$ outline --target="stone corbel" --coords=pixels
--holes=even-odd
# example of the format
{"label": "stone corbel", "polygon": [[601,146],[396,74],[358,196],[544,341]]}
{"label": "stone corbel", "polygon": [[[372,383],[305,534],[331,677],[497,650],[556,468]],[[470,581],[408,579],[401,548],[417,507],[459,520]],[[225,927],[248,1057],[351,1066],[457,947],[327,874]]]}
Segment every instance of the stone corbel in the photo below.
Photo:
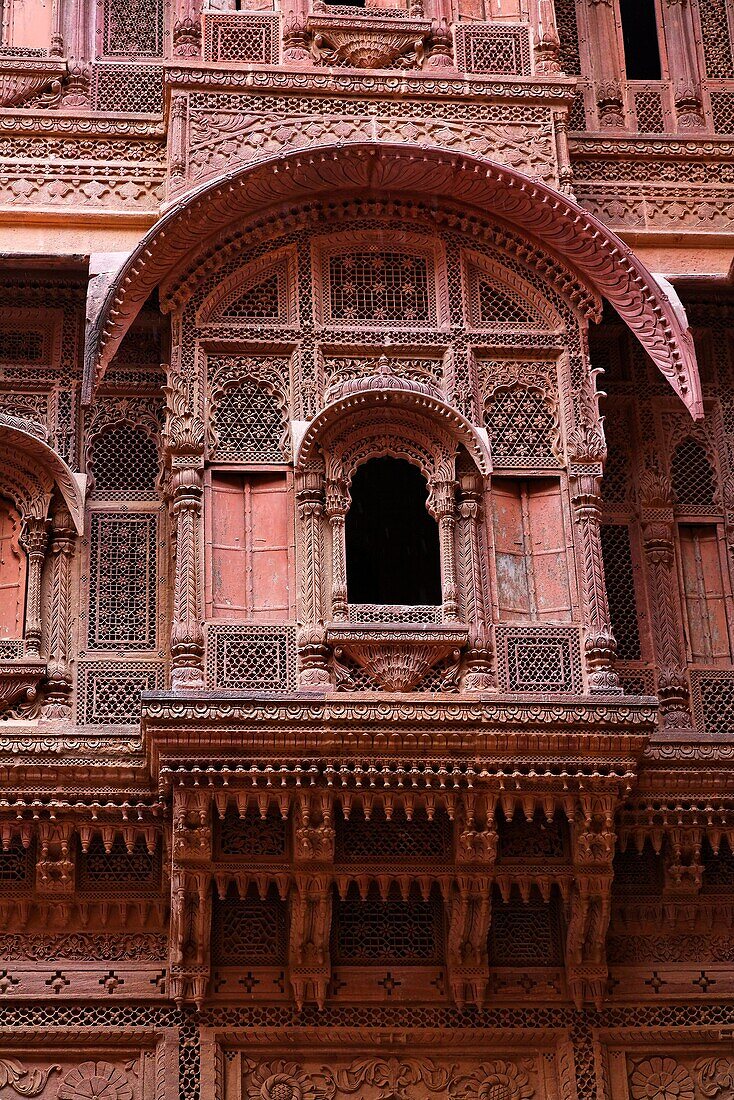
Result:
{"label": "stone corbel", "polygon": [[492,879],[491,875],[458,874],[450,908],[448,943],[448,969],[451,992],[458,1008],[462,1009],[467,1002],[479,1009],[483,1008],[489,977],[489,966],[487,944],[492,912]]}
{"label": "stone corbel", "polygon": [[594,797],[590,795],[582,799],[572,826],[572,840],[574,879],[569,900],[566,945],[566,970],[569,992],[577,1008],[581,1009],[586,1000],[591,1000],[597,1008],[601,1007],[607,989],[608,971],[606,959],[606,938],[611,912],[611,889],[613,878],[613,861],[616,839],[614,829],[615,795],[608,794]]}
{"label": "stone corbel", "polygon": [[293,891],[291,897],[289,963],[289,975],[294,998],[299,1012],[308,1000],[315,1001],[320,1010],[324,1007],[331,975],[329,944],[332,903],[332,875],[327,870],[308,873],[296,873]]}

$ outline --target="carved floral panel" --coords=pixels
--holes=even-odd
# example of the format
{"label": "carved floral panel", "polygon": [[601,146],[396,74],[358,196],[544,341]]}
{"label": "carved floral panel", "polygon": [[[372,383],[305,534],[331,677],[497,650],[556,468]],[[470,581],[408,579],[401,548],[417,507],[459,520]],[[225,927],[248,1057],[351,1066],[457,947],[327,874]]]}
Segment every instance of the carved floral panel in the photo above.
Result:
{"label": "carved floral panel", "polygon": [[[603,1092],[611,1100],[730,1100],[734,1095],[734,1044],[712,1029],[706,1031],[687,1029],[689,1035],[660,1030],[647,1035],[639,1030],[632,1037],[632,1029],[622,1029],[618,1032],[606,1033],[611,1042],[601,1046],[598,1067],[604,1078]],[[629,1032],[629,1043],[617,1043],[622,1031]]]}
{"label": "carved floral panel", "polygon": [[175,1029],[150,1029],[142,1028],[114,1029],[108,1032],[98,1028],[61,1029],[7,1028],[0,1031],[0,1094],[4,1100],[20,1097],[35,1097],[46,1100],[174,1100],[178,1095],[177,1050],[177,1033]]}
{"label": "carved floral panel", "polygon": [[570,1076],[569,1049],[564,1031],[537,1030],[531,1043],[521,1034],[487,1032],[483,1042],[477,1038],[479,1032],[443,1033],[435,1031],[382,1033],[379,1029],[349,1030],[304,1028],[302,1044],[296,1034],[287,1048],[270,1047],[267,1033],[203,1033],[203,1094],[222,1100],[359,1100],[559,1100],[569,1096]]}

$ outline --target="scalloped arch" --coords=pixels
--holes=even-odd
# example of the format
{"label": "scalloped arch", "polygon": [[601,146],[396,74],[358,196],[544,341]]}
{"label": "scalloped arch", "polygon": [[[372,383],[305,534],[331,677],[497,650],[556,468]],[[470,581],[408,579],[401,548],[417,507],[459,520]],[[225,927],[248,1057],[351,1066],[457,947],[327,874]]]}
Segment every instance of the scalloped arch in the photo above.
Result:
{"label": "scalloped arch", "polygon": [[201,185],[172,206],[142,239],[112,281],[95,318],[90,319],[85,354],[85,401],[89,401],[95,386],[151,291],[197,247],[236,219],[310,195],[350,191],[445,196],[451,200],[490,213],[520,228],[562,258],[614,306],[696,420],[704,414],[693,342],[683,313],[626,245],[597,218],[566,197],[512,169],[480,157],[405,144],[397,145],[374,142],[326,146],[305,154],[301,152],[265,158]]}

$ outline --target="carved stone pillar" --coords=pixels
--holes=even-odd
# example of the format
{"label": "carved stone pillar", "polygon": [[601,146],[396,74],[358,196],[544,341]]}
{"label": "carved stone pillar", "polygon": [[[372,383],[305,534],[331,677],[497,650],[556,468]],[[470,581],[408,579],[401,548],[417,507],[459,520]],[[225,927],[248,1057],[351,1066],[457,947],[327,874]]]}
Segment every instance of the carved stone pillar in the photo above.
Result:
{"label": "carved stone pillar", "polygon": [[42,627],[41,608],[41,578],[48,540],[48,520],[31,517],[26,522],[22,540],[28,559],[27,588],[25,624],[24,636],[26,656],[39,657],[41,653]]}
{"label": "carved stone pillar", "polygon": [[697,58],[696,35],[690,3],[686,0],[664,0],[663,8],[664,14],[663,24],[667,49],[667,57],[673,89],[678,131],[690,131],[704,128],[705,122],[702,104],[701,79]]}
{"label": "carved stone pillar", "polygon": [[64,42],[62,30],[63,23],[62,14],[62,10],[63,0],[53,0],[51,14],[51,38],[49,56],[54,57],[64,57]]}
{"label": "carved stone pillar", "polygon": [[341,479],[328,481],[326,489],[326,512],[330,523],[332,539],[332,568],[331,616],[334,622],[348,622],[345,534],[345,518],[350,503],[345,483]]}
{"label": "carved stone pillar", "polygon": [[323,474],[321,470],[311,468],[299,472],[297,476],[296,493],[301,535],[301,600],[300,617],[303,624],[298,637],[299,665],[299,687],[306,689],[327,690],[331,685],[327,664],[328,650],[323,622],[323,552],[322,519],[324,512]]}
{"label": "carved stone pillar", "polygon": [[49,689],[42,716],[46,719],[64,719],[70,717],[71,669],[69,663],[71,607],[71,571],[76,539],[76,533],[71,516],[66,506],[61,506],[54,512],[51,543],[52,565],[51,602],[49,621],[49,657],[47,674]]}
{"label": "carved stone pillar", "polygon": [[584,618],[586,629],[585,651],[590,691],[598,693],[621,693],[619,678],[613,667],[616,645],[613,637],[605,582],[600,532],[601,498],[599,492],[602,468],[600,463],[590,463],[588,467],[578,464],[571,465],[572,500],[579,537],[579,548],[582,559]]}
{"label": "carved stone pillar", "polygon": [[170,994],[179,1007],[193,1000],[200,1009],[206,994],[210,970],[211,886],[212,835],[210,795],[208,791],[177,789],[174,793],[172,846],[170,935],[169,942]]}
{"label": "carved stone pillar", "polygon": [[690,728],[689,693],[681,637],[681,629],[677,609],[677,578],[674,571],[673,510],[662,479],[644,478],[642,488],[653,496],[643,496],[642,515],[643,543],[647,564],[653,612],[654,632],[653,642],[658,670],[658,692],[663,723],[667,727]]}
{"label": "carved stone pillar", "polygon": [[587,34],[580,37],[586,43],[588,71],[594,73],[596,84],[596,95],[599,126],[603,128],[623,129],[625,124],[622,83],[625,78],[624,62],[621,53],[615,18],[615,8],[612,0],[586,0],[581,15],[586,24]]}
{"label": "carved stone pillar", "polygon": [[581,1009],[585,1000],[589,999],[600,1009],[606,991],[608,976],[606,957],[606,938],[611,912],[611,893],[616,836],[614,829],[615,794],[583,796],[572,827],[572,842],[574,878],[569,901],[566,941],[566,973],[569,992],[577,1008]]}
{"label": "carved stone pillar", "polygon": [[175,0],[174,9],[173,36],[173,52],[176,57],[191,58],[201,57],[201,20],[202,0]]}
{"label": "carved stone pillar", "polygon": [[560,42],[556,25],[554,0],[537,0],[534,41],[535,61],[535,73],[546,75],[554,75],[561,72],[560,57]]}
{"label": "carved stone pillar", "polygon": [[172,690],[198,690],[204,687],[203,664],[204,641],[203,634],[203,610],[201,584],[201,519],[203,484],[204,429],[202,420],[193,412],[193,398],[184,380],[176,376],[167,392],[168,398],[166,433],[166,448],[171,467],[171,494],[175,547],[175,571],[171,633]]}
{"label": "carved stone pillar", "polygon": [[455,537],[456,519],[456,483],[452,481],[431,482],[429,496],[428,509],[439,524],[443,608],[443,617],[446,622],[459,620],[458,591],[456,577]]}
{"label": "carved stone pillar", "polygon": [[176,548],[176,561],[171,638],[172,670],[172,690],[197,690],[204,687],[203,668],[204,639],[202,626],[203,612],[201,597],[200,529],[203,484],[202,470],[194,466],[186,465],[173,471],[172,482],[172,512],[175,526]]}
{"label": "carved stone pillar", "polygon": [[467,670],[462,684],[466,691],[485,691],[496,687],[491,668],[491,652],[487,627],[486,604],[486,570],[482,567],[486,557],[482,543],[481,528],[483,489],[483,479],[477,472],[473,471],[460,476],[458,505],[459,541],[464,615],[469,627],[469,647],[466,654]]}

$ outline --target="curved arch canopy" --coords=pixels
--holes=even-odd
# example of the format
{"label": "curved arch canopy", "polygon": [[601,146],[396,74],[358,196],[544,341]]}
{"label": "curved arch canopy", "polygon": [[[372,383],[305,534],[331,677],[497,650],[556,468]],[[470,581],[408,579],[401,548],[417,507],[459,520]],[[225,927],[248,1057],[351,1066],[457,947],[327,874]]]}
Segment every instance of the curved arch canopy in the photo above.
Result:
{"label": "curved arch canopy", "polygon": [[84,523],[84,493],[74,474],[53,448],[31,433],[12,423],[10,417],[0,415],[0,449],[13,453],[22,453],[42,468],[57,486],[68,508],[77,533],[83,533]]}
{"label": "curved arch canopy", "polygon": [[517,227],[560,257],[612,304],[696,419],[704,415],[693,340],[682,312],[628,247],[597,218],[566,197],[512,169],[480,157],[409,145],[374,142],[323,146],[311,152],[273,155],[217,178],[188,193],[159,219],[124,263],[110,285],[96,318],[90,321],[85,359],[85,398],[87,402],[149,293],[195,249],[230,223],[276,205],[334,192],[406,192],[423,197],[442,197],[494,215]]}

